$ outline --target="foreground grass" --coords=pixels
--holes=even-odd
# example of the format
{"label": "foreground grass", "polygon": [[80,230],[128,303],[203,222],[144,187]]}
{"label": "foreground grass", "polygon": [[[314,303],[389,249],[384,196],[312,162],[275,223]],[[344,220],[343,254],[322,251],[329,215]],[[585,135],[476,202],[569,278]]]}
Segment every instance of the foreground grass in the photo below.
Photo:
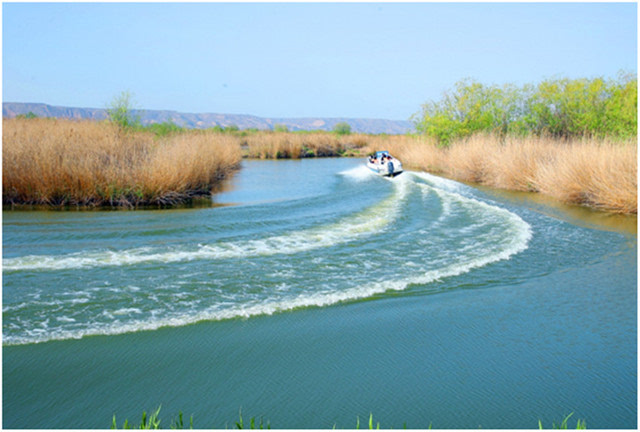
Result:
{"label": "foreground grass", "polygon": [[197,197],[209,195],[211,190],[238,167],[242,157],[239,144],[232,138],[222,134],[195,132],[164,137],[159,139],[149,132],[128,131],[108,122],[77,121],[46,119],[3,119],[3,204],[18,204],[60,206],[88,206],[135,207],[145,205],[169,206],[188,202]]}
{"label": "foreground grass", "polygon": [[[144,411],[140,422],[137,426],[126,419],[122,425],[122,429],[162,429],[161,425],[162,421],[159,416],[161,407],[158,407],[156,411],[148,414]],[[234,425],[236,429],[272,429],[268,421],[266,425],[261,417],[257,423],[255,417],[251,417],[248,424],[245,424],[241,409],[239,415],[239,419]],[[187,428],[182,412],[180,412],[177,418],[173,418],[168,428],[173,429],[183,429]],[[561,424],[552,423],[551,429],[569,429],[568,423],[573,414],[572,412],[562,420]],[[369,430],[381,428],[379,421],[374,423],[373,414],[370,414],[367,426]],[[576,429],[586,429],[586,421],[578,419],[576,425]],[[111,429],[118,429],[115,413],[112,419]],[[188,428],[193,430],[193,416],[190,416]],[[361,425],[359,417],[357,417],[356,422],[355,429],[360,429]],[[545,429],[539,419],[538,426],[540,430]],[[430,423],[427,429],[433,429]],[[404,429],[408,429],[405,423]],[[332,428],[336,430],[336,425]]]}
{"label": "foreground grass", "polygon": [[561,140],[537,137],[500,139],[490,135],[476,135],[470,138],[454,142],[447,148],[437,146],[434,142],[419,138],[403,137],[391,140],[387,144],[388,149],[410,167],[444,175],[462,181],[476,183],[498,188],[521,191],[537,192],[554,197],[565,203],[582,205],[615,213],[637,214],[637,144],[636,140],[614,141],[599,139]]}

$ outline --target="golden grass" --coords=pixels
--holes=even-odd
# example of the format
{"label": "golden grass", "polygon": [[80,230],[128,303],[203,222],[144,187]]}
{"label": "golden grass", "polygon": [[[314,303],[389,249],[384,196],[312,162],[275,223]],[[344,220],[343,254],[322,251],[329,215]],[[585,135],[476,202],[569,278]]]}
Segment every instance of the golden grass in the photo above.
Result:
{"label": "golden grass", "polygon": [[270,159],[291,158],[295,159],[307,157],[326,157],[346,155],[363,147],[367,144],[368,137],[362,134],[338,135],[320,132],[308,133],[273,132],[259,132],[245,137],[245,141],[248,148],[248,157],[264,159]]}
{"label": "golden grass", "polygon": [[493,141],[492,149],[485,149],[494,152],[486,162],[486,173],[484,181],[488,185],[499,188],[522,191],[540,192],[535,182],[538,171],[557,151],[559,147],[558,143],[535,137],[524,139],[509,139],[500,145],[496,145],[496,141],[487,136],[475,138],[482,142]]}
{"label": "golden grass", "polygon": [[195,131],[159,139],[146,132],[126,133],[108,123],[44,119],[4,119],[3,124],[3,203],[61,205],[103,206],[171,205],[187,201],[196,196],[206,195],[240,165],[242,144],[246,144],[248,157],[257,158],[293,158],[347,155],[362,156],[373,151],[386,149],[402,160],[406,168],[421,169],[460,180],[513,190],[540,192],[568,203],[579,204],[618,213],[637,213],[637,141],[613,142],[592,139],[569,142],[537,137],[500,139],[489,135],[478,135],[453,143],[447,148],[441,148],[428,138],[407,136],[339,135],[324,133],[261,132],[242,137],[234,135]]}
{"label": "golden grass", "polygon": [[456,142],[447,148],[442,148],[418,138],[410,139],[403,136],[399,143],[392,139],[386,146],[402,160],[407,166],[442,174],[463,181],[478,183],[504,189],[539,192],[556,198],[566,203],[583,205],[617,213],[637,213],[637,142],[633,140],[623,142],[589,139],[567,142],[537,137],[500,139],[485,135],[478,135]]}
{"label": "golden grass", "polygon": [[110,123],[44,119],[3,119],[3,203],[22,204],[105,206],[171,205],[185,202],[194,197],[208,194],[217,183],[239,166],[241,158],[240,146],[236,141],[221,134],[195,132],[156,140],[150,132],[125,133]]}
{"label": "golden grass", "polygon": [[444,152],[440,151],[425,151],[426,148],[430,149],[437,150],[435,140],[429,138],[402,136],[390,136],[383,140],[375,141],[371,144],[376,146],[373,150],[387,149],[392,154],[401,158],[404,166],[411,168],[422,169],[434,173],[442,173],[442,168],[444,165]]}
{"label": "golden grass", "polygon": [[637,213],[637,145],[629,143],[625,145],[603,142],[594,142],[590,143],[576,142],[559,148],[554,156],[538,170],[535,182],[541,192],[555,197],[565,202],[581,204],[610,211],[624,213]]}
{"label": "golden grass", "polygon": [[247,136],[246,141],[248,148],[248,156],[253,158],[266,159],[291,158],[297,159],[301,157],[303,147],[301,140],[297,139],[294,134],[284,133],[275,133],[261,132]]}

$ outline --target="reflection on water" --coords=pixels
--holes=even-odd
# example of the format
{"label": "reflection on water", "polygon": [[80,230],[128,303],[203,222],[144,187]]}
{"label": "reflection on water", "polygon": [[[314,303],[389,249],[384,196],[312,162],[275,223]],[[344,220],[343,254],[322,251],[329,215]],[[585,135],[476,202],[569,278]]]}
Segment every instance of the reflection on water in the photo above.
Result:
{"label": "reflection on water", "polygon": [[342,158],[340,159],[311,159],[289,160],[243,160],[241,170],[232,178],[224,182],[213,198],[214,203],[227,204],[250,204],[263,203],[312,197],[323,191],[329,190],[338,180],[335,173],[361,163],[359,160]]}

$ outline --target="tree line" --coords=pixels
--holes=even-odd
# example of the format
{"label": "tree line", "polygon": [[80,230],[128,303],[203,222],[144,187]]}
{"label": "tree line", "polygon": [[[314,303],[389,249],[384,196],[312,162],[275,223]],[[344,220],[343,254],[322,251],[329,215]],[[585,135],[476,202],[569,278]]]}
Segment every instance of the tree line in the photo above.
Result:
{"label": "tree line", "polygon": [[[152,132],[158,136],[164,136],[177,133],[182,133],[188,130],[186,127],[177,125],[171,120],[167,120],[161,123],[156,123],[145,126],[142,125],[140,111],[134,108],[133,95],[130,91],[123,91],[115,97],[106,109],[109,121],[119,126],[125,130],[147,130]],[[233,124],[225,127],[218,125],[208,129],[214,132],[223,133],[255,133],[260,131],[256,128],[244,129],[242,132],[238,126]],[[345,122],[340,122],[334,125],[332,132],[337,135],[349,135],[351,132],[351,126]],[[289,132],[288,126],[281,124],[275,124],[273,128],[273,132]]]}
{"label": "tree line", "polygon": [[535,85],[529,84],[518,86],[513,84],[497,85],[485,85],[470,78],[457,82],[452,90],[445,92],[441,100],[428,102],[412,118],[418,133],[433,137],[442,145],[447,145],[453,140],[479,133],[492,133],[502,137],[509,135],[524,136],[534,135],[565,139],[579,137],[599,138],[603,137],[628,138],[637,136],[637,78],[635,74],[621,72],[613,79],[595,78],[591,79],[583,78],[577,79],[559,78],[547,79]]}

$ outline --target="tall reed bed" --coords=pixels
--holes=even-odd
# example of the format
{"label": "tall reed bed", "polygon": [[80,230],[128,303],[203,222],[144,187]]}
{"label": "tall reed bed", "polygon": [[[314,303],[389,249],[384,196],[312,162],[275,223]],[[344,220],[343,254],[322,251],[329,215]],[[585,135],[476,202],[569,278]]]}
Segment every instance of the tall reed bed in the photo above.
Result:
{"label": "tall reed bed", "polygon": [[110,123],[45,119],[3,119],[3,204],[24,204],[132,207],[143,205],[173,205],[187,202],[195,197],[209,194],[212,188],[239,166],[241,155],[239,142],[227,136],[213,133],[193,132],[157,139],[150,132],[126,132]]}
{"label": "tall reed bed", "polygon": [[259,132],[245,136],[245,142],[248,147],[248,157],[252,158],[269,159],[291,158],[295,159],[307,157],[328,157],[349,155],[367,145],[368,135],[358,134],[340,135],[329,133],[316,132],[310,133],[272,132]]}
{"label": "tall reed bed", "polygon": [[438,147],[432,139],[400,137],[388,140],[386,146],[409,166],[445,175],[463,181],[478,183],[494,187],[513,190],[537,192],[552,196],[566,203],[583,205],[617,213],[637,213],[637,141],[631,140],[621,142],[595,139],[565,140],[538,137],[501,139],[490,135],[476,135],[467,139],[456,141],[446,148]]}

